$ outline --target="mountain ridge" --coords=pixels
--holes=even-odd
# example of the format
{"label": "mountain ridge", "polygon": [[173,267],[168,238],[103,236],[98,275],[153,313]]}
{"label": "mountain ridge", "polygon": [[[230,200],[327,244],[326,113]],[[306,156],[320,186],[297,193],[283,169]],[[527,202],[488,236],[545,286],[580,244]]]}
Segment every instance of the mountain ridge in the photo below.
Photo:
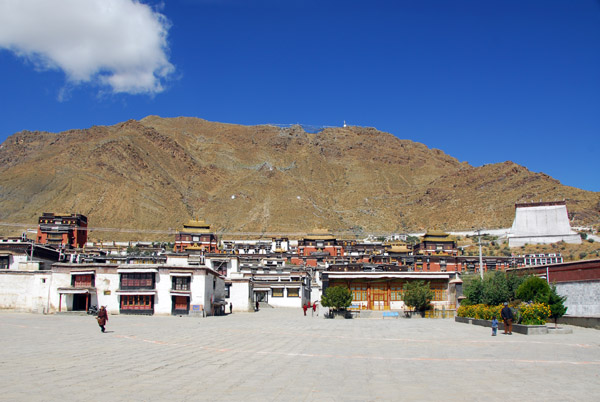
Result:
{"label": "mountain ridge", "polygon": [[[533,172],[510,161],[474,167],[439,150],[371,128],[355,127],[326,128],[318,133],[307,133],[299,125],[284,128],[267,125],[249,126],[211,122],[193,117],[164,118],[149,116],[139,120],[130,120],[110,126],[96,126],[57,133],[21,131],[8,138],[0,147],[0,222],[35,222],[42,212],[82,213],[88,216],[90,227],[128,228],[146,232],[179,228],[189,219],[199,217],[206,220],[217,230],[231,232],[307,232],[317,227],[357,233],[422,231],[429,229],[459,230],[475,227],[508,227],[512,223],[515,203],[532,200],[566,200],[573,223],[589,226],[600,221],[600,194],[566,186],[547,175]],[[90,237],[106,235],[91,231]]]}

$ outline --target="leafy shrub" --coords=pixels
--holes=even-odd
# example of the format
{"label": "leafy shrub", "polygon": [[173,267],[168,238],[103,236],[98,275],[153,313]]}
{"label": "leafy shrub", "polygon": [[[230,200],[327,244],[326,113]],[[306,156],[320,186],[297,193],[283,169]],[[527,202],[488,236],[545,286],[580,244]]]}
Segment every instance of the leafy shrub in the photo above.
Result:
{"label": "leafy shrub", "polygon": [[521,323],[525,325],[544,325],[551,313],[550,307],[544,303],[533,303],[526,305],[520,310],[521,318]]}
{"label": "leafy shrub", "polygon": [[516,297],[521,300],[526,301],[540,302],[544,302],[550,292],[550,288],[546,280],[535,276],[530,276],[519,286],[516,292]]}
{"label": "leafy shrub", "polygon": [[494,306],[487,305],[483,304],[479,304],[475,305],[466,305],[468,306],[461,305],[457,310],[457,316],[464,317],[479,319],[490,320],[495,316],[498,318],[500,317],[500,312],[503,306],[502,305]]}
{"label": "leafy shrub", "polygon": [[405,289],[405,293],[403,298],[404,302],[407,306],[412,307],[418,311],[423,311],[429,308],[431,300],[433,299],[434,293],[430,288],[430,284],[423,281],[414,281],[406,284]]}
{"label": "leafy shrub", "polygon": [[525,279],[525,278],[514,273],[508,273],[498,271],[486,274],[483,280],[478,276],[472,276],[465,278],[463,295],[467,298],[469,304],[483,304],[496,305],[514,299],[516,290]]}
{"label": "leafy shrub", "polygon": [[564,302],[566,301],[567,297],[558,295],[555,284],[553,285],[549,294],[546,301],[549,307],[551,312],[550,317],[554,319],[555,325],[556,327],[558,319],[564,315],[567,311],[567,307],[564,306]]}
{"label": "leafy shrub", "polygon": [[322,306],[327,307],[331,307],[337,310],[341,310],[346,308],[350,306],[353,300],[352,293],[348,288],[341,286],[336,286],[334,287],[329,287],[325,290],[325,294],[322,296],[321,301]]}

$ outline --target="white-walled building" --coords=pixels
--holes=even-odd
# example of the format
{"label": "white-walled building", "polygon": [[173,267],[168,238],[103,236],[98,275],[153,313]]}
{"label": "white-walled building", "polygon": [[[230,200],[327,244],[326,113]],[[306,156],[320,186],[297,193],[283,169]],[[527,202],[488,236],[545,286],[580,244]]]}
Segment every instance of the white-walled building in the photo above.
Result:
{"label": "white-walled building", "polygon": [[90,263],[54,263],[51,270],[25,270],[29,265],[19,264],[20,269],[8,269],[0,270],[0,308],[43,313],[50,313],[66,311],[87,311],[92,305],[105,306],[110,314],[176,314],[217,315],[224,311],[225,301],[225,278],[217,272],[203,264],[194,265],[187,261],[177,265],[172,259],[170,264],[140,264],[132,260],[127,264],[118,264],[102,262]]}
{"label": "white-walled building", "polygon": [[580,235],[572,230],[570,224],[567,211],[566,202],[562,201],[558,202],[546,202],[515,204],[515,218],[511,229],[507,236],[509,241],[509,247],[518,247],[528,244],[548,244],[562,241],[573,244],[581,244],[582,241]]}

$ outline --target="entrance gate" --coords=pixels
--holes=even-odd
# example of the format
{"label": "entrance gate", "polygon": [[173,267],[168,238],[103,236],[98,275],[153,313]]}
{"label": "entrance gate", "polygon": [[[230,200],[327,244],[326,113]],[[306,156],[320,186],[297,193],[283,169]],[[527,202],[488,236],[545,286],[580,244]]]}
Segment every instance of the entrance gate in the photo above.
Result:
{"label": "entrance gate", "polygon": [[255,297],[255,301],[262,302],[268,302],[268,291],[256,291],[256,290],[254,291]]}
{"label": "entrance gate", "polygon": [[372,310],[389,310],[390,308],[389,300],[388,295],[387,285],[375,285],[375,284],[371,286],[370,293],[370,298],[369,303]]}

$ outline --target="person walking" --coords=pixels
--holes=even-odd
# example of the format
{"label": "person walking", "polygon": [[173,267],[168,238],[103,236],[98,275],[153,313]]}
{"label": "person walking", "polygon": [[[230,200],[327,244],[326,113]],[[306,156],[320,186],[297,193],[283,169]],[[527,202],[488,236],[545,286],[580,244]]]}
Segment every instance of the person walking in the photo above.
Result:
{"label": "person walking", "polygon": [[105,306],[102,306],[99,311],[98,313],[97,320],[102,332],[104,333],[105,331],[105,326],[108,320],[108,314],[106,310]]}
{"label": "person walking", "polygon": [[260,301],[256,300],[255,307],[255,311],[259,311],[259,302]]}
{"label": "person walking", "polygon": [[230,302],[229,306],[230,314],[232,314],[232,303]]}
{"label": "person walking", "polygon": [[313,302],[312,309],[312,313],[313,317],[316,311],[316,307],[317,303],[315,302]]}
{"label": "person walking", "polygon": [[305,302],[303,306],[304,316],[306,316],[307,308],[308,308],[306,303]]}
{"label": "person walking", "polygon": [[492,336],[496,336],[497,334],[498,325],[498,321],[496,317],[497,316],[493,316],[492,323]]}
{"label": "person walking", "polygon": [[507,302],[505,302],[504,305],[503,309],[501,311],[501,318],[503,319],[504,323],[504,334],[512,335],[512,330],[513,314]]}

